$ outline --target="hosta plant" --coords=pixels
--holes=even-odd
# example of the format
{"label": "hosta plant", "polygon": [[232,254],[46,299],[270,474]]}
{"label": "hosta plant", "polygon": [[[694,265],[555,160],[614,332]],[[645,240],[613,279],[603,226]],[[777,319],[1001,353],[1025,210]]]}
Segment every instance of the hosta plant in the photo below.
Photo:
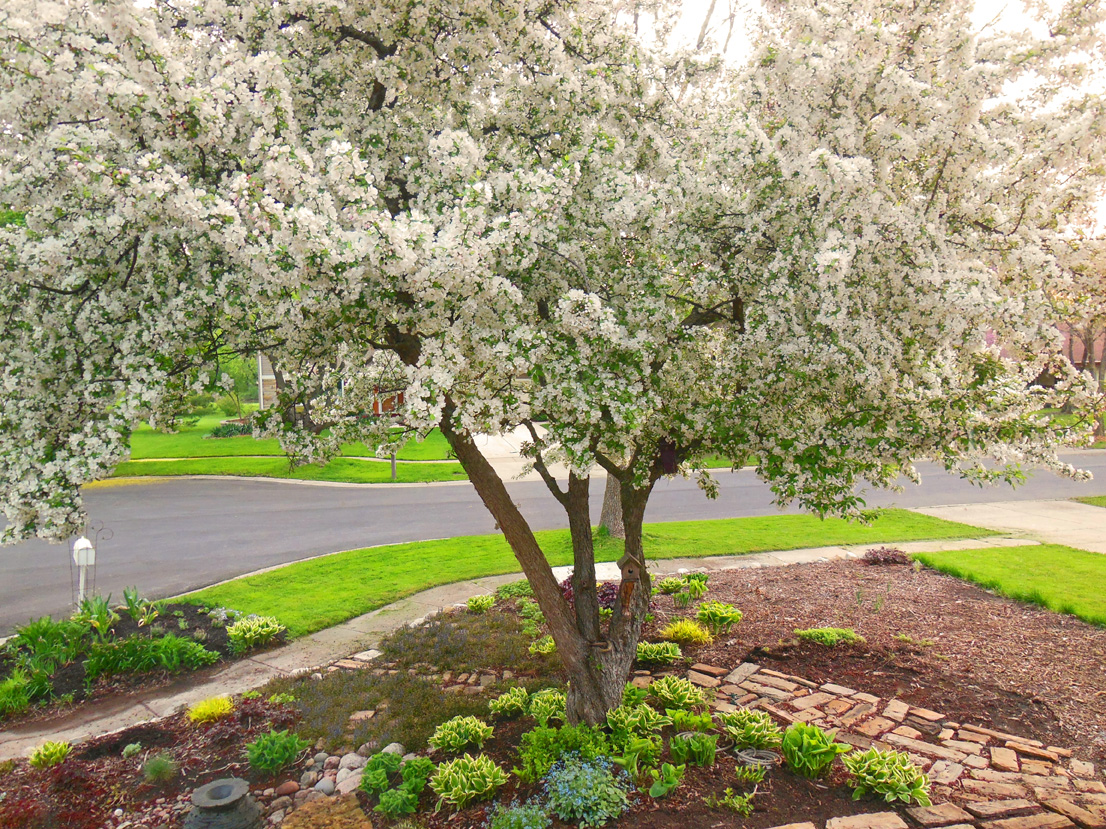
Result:
{"label": "hosta plant", "polygon": [[474,716],[456,716],[438,726],[428,742],[433,746],[448,752],[455,752],[471,745],[482,746],[485,740],[492,736],[493,728]]}
{"label": "hosta plant", "polygon": [[630,735],[624,740],[621,749],[622,755],[612,757],[613,762],[624,770],[633,781],[637,782],[643,773],[643,769],[656,763],[663,747],[663,741],[659,735],[641,736]]}
{"label": "hosta plant", "polygon": [[699,622],[686,619],[681,619],[669,623],[660,632],[660,638],[683,645],[703,645],[712,641],[712,637],[709,631]]}
{"label": "hosta plant", "polygon": [[661,709],[676,709],[691,710],[707,704],[707,696],[704,690],[693,684],[689,680],[674,676],[665,676],[652,682],[648,688],[650,697],[658,702]]}
{"label": "hosta plant", "polygon": [[931,780],[910,759],[905,753],[896,751],[883,752],[873,748],[863,752],[855,751],[843,756],[842,761],[850,776],[850,784],[854,790],[853,800],[859,799],[868,793],[878,795],[888,802],[898,801],[926,806],[930,805],[929,789]]}
{"label": "hosta plant", "polygon": [[682,657],[682,653],[679,646],[674,642],[639,642],[637,646],[636,658],[638,662],[649,665],[657,665],[668,664]]}
{"label": "hosta plant", "polygon": [[275,617],[249,617],[240,620],[227,627],[226,631],[232,650],[237,654],[269,643],[287,629]]}
{"label": "hosta plant", "polygon": [[507,719],[520,716],[526,712],[529,699],[529,694],[526,688],[521,686],[516,686],[503,693],[489,703],[489,710],[493,715]]}
{"label": "hosta plant", "polygon": [[657,584],[657,589],[664,594],[673,594],[679,592],[685,587],[687,583],[685,579],[681,577],[667,577],[660,580]]}
{"label": "hosta plant", "polygon": [[767,712],[743,709],[732,712],[721,712],[716,714],[716,718],[723,731],[734,740],[734,748],[739,749],[747,748],[760,749],[774,749],[780,746],[783,735],[779,727]]}
{"label": "hosta plant", "polygon": [[649,772],[655,780],[648,791],[649,795],[655,798],[664,797],[671,793],[679,784],[683,778],[686,766],[663,763],[659,770],[654,768]]}
{"label": "hosta plant", "polygon": [[563,722],[566,718],[566,709],[567,701],[565,693],[554,689],[545,689],[531,695],[528,702],[527,713],[536,719],[540,726],[546,726],[552,720],[558,720]]}
{"label": "hosta plant", "polygon": [[234,707],[232,700],[227,696],[219,696],[200,701],[190,706],[187,712],[188,719],[194,724],[206,724],[217,720],[229,715],[233,711]]}
{"label": "hosta plant", "polygon": [[742,620],[743,616],[742,612],[730,604],[714,601],[707,601],[700,604],[696,612],[696,618],[701,622],[715,635],[727,632],[736,624]]}
{"label": "hosta plant", "polygon": [[48,741],[34,750],[29,757],[29,762],[32,767],[39,769],[51,768],[65,761],[71,751],[71,747],[68,742],[56,741]]}
{"label": "hosta plant", "polygon": [[794,723],[785,731],[781,744],[781,749],[785,760],[793,772],[808,778],[817,778],[826,772],[837,756],[851,750],[851,746],[835,743],[830,735],[816,726],[805,723]]}
{"label": "hosta plant", "polygon": [[682,709],[667,709],[665,713],[672,721],[673,728],[678,732],[708,732],[714,728],[714,721],[709,713],[702,714]]}
{"label": "hosta plant", "polygon": [[460,809],[475,801],[491,797],[499,787],[506,783],[507,777],[504,771],[489,758],[484,755],[473,756],[466,754],[454,760],[439,764],[430,782],[431,789],[439,798],[438,809],[445,803]]}
{"label": "hosta plant", "polygon": [[671,724],[671,720],[648,705],[641,705],[632,707],[622,705],[607,711],[607,723],[614,735],[628,735],[647,736],[658,732],[665,726]]}
{"label": "hosta plant", "polygon": [[547,655],[552,654],[556,652],[556,646],[552,635],[545,635],[533,642],[529,647],[529,653]]}
{"label": "hosta plant", "polygon": [[476,614],[483,614],[490,610],[494,605],[495,601],[495,597],[491,595],[472,596],[467,600],[466,605],[469,612]]}

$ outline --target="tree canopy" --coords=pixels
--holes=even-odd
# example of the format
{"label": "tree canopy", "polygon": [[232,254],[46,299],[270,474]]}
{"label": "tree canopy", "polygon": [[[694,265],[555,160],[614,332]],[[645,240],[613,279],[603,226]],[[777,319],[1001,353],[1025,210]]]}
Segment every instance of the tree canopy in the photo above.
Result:
{"label": "tree canopy", "polygon": [[[80,519],[79,485],[110,473],[140,418],[164,419],[184,394],[219,382],[219,355],[263,350],[282,371],[281,405],[257,422],[301,461],[324,459],[346,440],[393,441],[388,421],[365,417],[379,388],[404,388],[403,420],[412,434],[440,425],[530,577],[577,690],[572,715],[594,721],[620,690],[648,601],[640,526],[653,483],[716,453],[753,463],[779,496],[824,514],[862,512],[861,483],[889,487],[926,457],[981,480],[1016,479],[1026,461],[1075,475],[1054,455],[1060,437],[1032,414],[1060,397],[1085,403],[1081,381],[1062,365],[1045,287],[1063,271],[1056,251],[1073,234],[1072,219],[1103,193],[1103,101],[1084,81],[1102,56],[1102,12],[1095,3],[1073,2],[1052,21],[1048,35],[973,32],[963,2],[792,1],[766,10],[742,67],[644,47],[633,35],[628,10],[608,3],[544,1],[169,2],[1,0],[0,203],[25,217],[2,228],[0,480],[7,539],[72,533]],[[576,552],[576,608],[565,606],[535,539],[472,437],[522,425],[533,427],[529,456],[568,514]],[[615,618],[601,630],[595,604],[587,478],[597,465],[620,481],[626,528],[625,588]],[[1061,379],[1052,391],[1031,384],[1045,368]],[[573,470],[566,485],[547,469],[558,458]]]}

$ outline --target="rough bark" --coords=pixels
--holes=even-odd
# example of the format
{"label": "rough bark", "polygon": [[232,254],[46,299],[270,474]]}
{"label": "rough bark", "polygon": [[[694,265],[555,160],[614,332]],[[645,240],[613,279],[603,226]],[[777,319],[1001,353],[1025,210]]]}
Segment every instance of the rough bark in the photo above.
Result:
{"label": "rough bark", "polygon": [[607,530],[608,534],[614,538],[625,539],[625,532],[622,515],[620,482],[613,475],[607,475],[599,526]]}

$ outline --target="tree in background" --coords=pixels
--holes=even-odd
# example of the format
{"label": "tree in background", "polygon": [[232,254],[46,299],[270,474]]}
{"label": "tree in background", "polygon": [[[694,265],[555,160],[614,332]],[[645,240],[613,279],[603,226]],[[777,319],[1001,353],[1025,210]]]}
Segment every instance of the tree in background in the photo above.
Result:
{"label": "tree in background", "polygon": [[[0,160],[0,200],[25,213],[26,225],[1,229],[0,372],[7,399],[0,421],[0,471],[8,541],[34,534],[64,536],[79,525],[79,485],[111,473],[139,416],[164,416],[190,391],[212,383],[219,354],[265,351],[282,370],[281,402],[256,420],[299,462],[325,460],[353,440],[394,448],[391,420],[366,417],[380,388],[404,388],[403,420],[414,433],[440,427],[532,584],[570,678],[569,717],[595,723],[619,700],[650,600],[641,527],[652,488],[666,474],[696,474],[709,495],[714,485],[701,462],[714,453],[752,463],[779,498],[824,514],[863,515],[862,484],[890,487],[927,457],[978,481],[1019,480],[1022,462],[1076,474],[1054,456],[1059,436],[1032,413],[1082,389],[1061,367],[1041,283],[1060,269],[1051,251],[1067,231],[1064,216],[1101,193],[1102,99],[1079,88],[1080,66],[1102,57],[1099,12],[1080,2],[1063,11],[1043,42],[1026,35],[973,36],[960,2],[792,2],[763,17],[749,63],[737,71],[644,49],[609,4],[582,2],[352,2],[339,7],[251,0],[137,6],[127,0],[61,4],[3,0]],[[567,515],[574,549],[575,606],[566,604],[537,539],[473,436],[523,426],[532,432],[525,452]],[[599,620],[589,503],[590,471],[599,465],[617,482],[626,537],[619,600],[610,622]],[[1045,367],[1062,375],[1053,391],[1028,384]],[[1022,101],[1008,94],[1016,81],[1033,81]],[[569,465],[567,482],[549,473],[554,460]]]}
{"label": "tree in background", "polygon": [[[1092,388],[1101,396],[1106,394],[1106,239],[1085,236],[1080,233],[1058,248],[1058,258],[1062,267],[1059,277],[1049,285],[1049,294],[1057,317],[1066,336],[1066,357],[1076,369],[1084,374]],[[1094,431],[1096,437],[1106,436],[1106,415],[1100,411],[1095,414]]]}

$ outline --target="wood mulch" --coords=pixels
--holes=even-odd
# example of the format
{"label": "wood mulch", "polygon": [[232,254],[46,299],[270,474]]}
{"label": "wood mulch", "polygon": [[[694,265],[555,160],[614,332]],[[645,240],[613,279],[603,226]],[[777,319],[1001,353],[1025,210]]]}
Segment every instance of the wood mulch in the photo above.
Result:
{"label": "wood mulch", "polygon": [[[731,666],[747,660],[818,682],[833,682],[945,713],[951,719],[992,727],[1073,749],[1102,764],[1106,757],[1106,630],[1035,606],[1007,599],[936,571],[901,565],[869,566],[854,560],[777,568],[743,569],[711,574],[708,597],[733,603],[746,613],[741,624],[695,656],[702,662]],[[793,630],[816,627],[852,628],[865,637],[866,645],[834,649],[797,641]]]}

